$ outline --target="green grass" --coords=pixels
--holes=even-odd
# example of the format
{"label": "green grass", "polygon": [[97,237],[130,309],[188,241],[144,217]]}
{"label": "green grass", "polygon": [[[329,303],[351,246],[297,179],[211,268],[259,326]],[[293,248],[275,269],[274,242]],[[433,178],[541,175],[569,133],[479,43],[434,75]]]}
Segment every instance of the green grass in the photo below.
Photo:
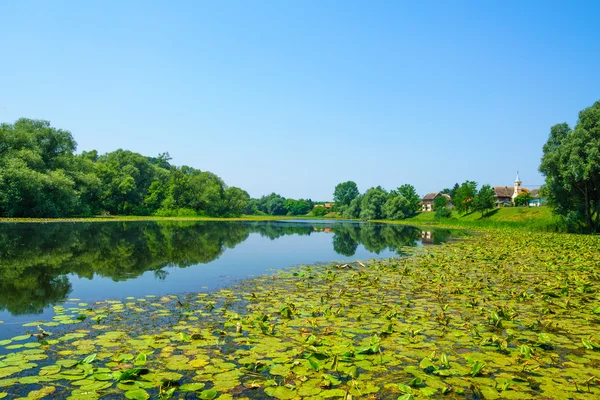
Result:
{"label": "green grass", "polygon": [[483,218],[480,212],[469,213],[464,215],[458,215],[455,211],[450,218],[436,219],[434,212],[424,212],[420,213],[414,217],[399,221],[384,221],[391,223],[411,224],[418,225],[434,225],[458,227],[506,228],[523,228],[532,230],[551,231],[565,231],[564,226],[561,222],[560,217],[554,215],[549,207],[513,207],[511,208],[501,208],[495,209],[487,213]]}

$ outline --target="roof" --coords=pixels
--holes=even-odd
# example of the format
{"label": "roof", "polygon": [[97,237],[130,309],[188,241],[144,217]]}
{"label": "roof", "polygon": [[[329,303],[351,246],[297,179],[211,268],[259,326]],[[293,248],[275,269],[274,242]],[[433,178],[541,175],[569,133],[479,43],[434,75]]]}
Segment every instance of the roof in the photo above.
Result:
{"label": "roof", "polygon": [[503,186],[494,186],[493,189],[495,193],[496,197],[507,197],[512,198],[512,197],[514,193],[514,189],[513,187]]}
{"label": "roof", "polygon": [[451,196],[448,194],[443,193],[442,196],[446,197],[449,202],[451,200]]}
{"label": "roof", "polygon": [[432,200],[440,193],[438,192],[427,193],[423,198],[423,200]]}
{"label": "roof", "polygon": [[532,189],[530,192],[531,197],[536,198],[540,197],[539,190],[540,189]]}

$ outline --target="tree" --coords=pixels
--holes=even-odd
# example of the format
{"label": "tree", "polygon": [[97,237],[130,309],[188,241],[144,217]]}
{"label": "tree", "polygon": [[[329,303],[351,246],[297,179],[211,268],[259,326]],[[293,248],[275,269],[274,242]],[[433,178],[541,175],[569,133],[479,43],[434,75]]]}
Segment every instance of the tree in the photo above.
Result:
{"label": "tree", "polygon": [[571,230],[583,229],[589,232],[600,232],[600,100],[591,106],[581,111],[574,129],[570,128],[567,123],[557,124],[551,128],[549,139],[543,148],[543,156],[539,170],[546,178],[545,187],[548,197],[548,202],[554,212],[567,218]]}
{"label": "tree", "polygon": [[514,202],[516,206],[529,206],[529,202],[530,202],[532,198],[530,192],[528,191],[523,191],[523,192],[519,194],[515,197]]}
{"label": "tree", "polygon": [[457,211],[461,213],[465,213],[472,209],[472,205],[471,204],[475,195],[477,191],[477,183],[473,181],[465,181],[456,191],[453,202]]}
{"label": "tree", "polygon": [[359,195],[351,201],[350,205],[342,211],[342,216],[345,218],[355,219],[360,217],[361,209],[362,195]]}
{"label": "tree", "polygon": [[456,184],[452,187],[452,189],[447,188],[443,189],[440,193],[444,194],[448,194],[453,200],[456,194],[456,193],[460,186],[458,183],[454,183]]}
{"label": "tree", "polygon": [[321,217],[326,215],[328,212],[328,211],[325,206],[321,205],[315,205],[312,211],[312,215],[317,217]]}
{"label": "tree", "polygon": [[450,216],[451,215],[451,211],[447,207],[449,203],[447,198],[445,196],[441,195],[437,196],[434,200],[434,209],[435,217],[438,218],[446,218]]}
{"label": "tree", "polygon": [[361,201],[361,205],[360,218],[364,220],[369,220],[382,219],[383,215],[382,210],[383,206],[387,200],[388,193],[380,186],[368,189],[363,196]]}
{"label": "tree", "polygon": [[408,184],[404,184],[397,189],[397,192],[406,199],[408,203],[408,207],[404,209],[405,216],[408,217],[414,216],[420,210],[421,206],[421,199],[412,185]]}
{"label": "tree", "polygon": [[51,127],[48,121],[34,120],[22,118],[11,124],[0,124],[0,216],[13,217],[58,217],[87,214],[89,208],[85,202],[93,199],[93,186],[98,183],[89,174],[93,172],[89,163],[81,162],[81,159],[73,154],[76,148],[76,143],[70,132]]}
{"label": "tree", "polygon": [[481,211],[483,217],[486,211],[495,208],[495,202],[494,191],[490,185],[483,185],[474,197],[472,203],[472,207],[474,211]]}
{"label": "tree", "polygon": [[299,199],[298,200],[292,199],[286,199],[285,203],[285,207],[289,215],[297,216],[300,215],[306,215],[311,209],[313,205],[311,200]]}
{"label": "tree", "polygon": [[396,192],[391,192],[382,208],[382,214],[385,219],[396,220],[402,220],[413,214],[413,204],[412,204],[402,195]]}
{"label": "tree", "polygon": [[239,188],[231,186],[233,187],[228,187],[225,191],[225,195],[226,205],[224,211],[224,215],[231,216],[239,216],[243,214],[248,202],[250,197],[247,192]]}
{"label": "tree", "polygon": [[356,183],[352,181],[345,181],[347,182],[340,183],[335,187],[333,195],[333,199],[336,205],[339,209],[343,209],[349,206],[353,199],[355,199],[360,194],[358,189]]}

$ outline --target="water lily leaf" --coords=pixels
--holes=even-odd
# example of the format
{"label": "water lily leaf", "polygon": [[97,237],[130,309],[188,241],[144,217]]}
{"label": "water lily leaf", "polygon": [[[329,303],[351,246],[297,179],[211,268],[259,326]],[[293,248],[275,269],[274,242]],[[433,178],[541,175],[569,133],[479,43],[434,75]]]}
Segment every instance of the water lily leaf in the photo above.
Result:
{"label": "water lily leaf", "polygon": [[125,396],[127,399],[136,400],[145,400],[150,398],[150,395],[143,389],[134,389],[136,390],[132,390],[125,392]]}
{"label": "water lily leaf", "polygon": [[296,390],[289,388],[285,386],[278,386],[276,387],[269,387],[265,389],[265,393],[270,396],[279,399],[284,400],[296,398],[297,394]]}
{"label": "water lily leaf", "polygon": [[208,389],[208,390],[201,391],[199,395],[200,399],[205,400],[210,400],[215,399],[219,392],[213,389]]}
{"label": "water lily leaf", "polygon": [[413,390],[412,389],[409,385],[399,384],[398,385],[399,390],[403,393],[412,393]]}
{"label": "water lily leaf", "polygon": [[200,390],[204,388],[206,384],[202,383],[190,383],[182,385],[179,388],[180,391],[185,392],[191,392]]}

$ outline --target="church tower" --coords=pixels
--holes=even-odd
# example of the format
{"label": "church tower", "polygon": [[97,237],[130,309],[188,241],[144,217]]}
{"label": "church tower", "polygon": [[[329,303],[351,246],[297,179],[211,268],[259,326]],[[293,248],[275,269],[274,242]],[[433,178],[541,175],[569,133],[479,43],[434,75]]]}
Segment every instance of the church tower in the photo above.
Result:
{"label": "church tower", "polygon": [[517,174],[516,179],[514,183],[514,192],[512,198],[514,203],[514,201],[515,197],[521,193],[522,191],[521,183],[522,185],[522,183],[519,177],[519,174],[517,170]]}

